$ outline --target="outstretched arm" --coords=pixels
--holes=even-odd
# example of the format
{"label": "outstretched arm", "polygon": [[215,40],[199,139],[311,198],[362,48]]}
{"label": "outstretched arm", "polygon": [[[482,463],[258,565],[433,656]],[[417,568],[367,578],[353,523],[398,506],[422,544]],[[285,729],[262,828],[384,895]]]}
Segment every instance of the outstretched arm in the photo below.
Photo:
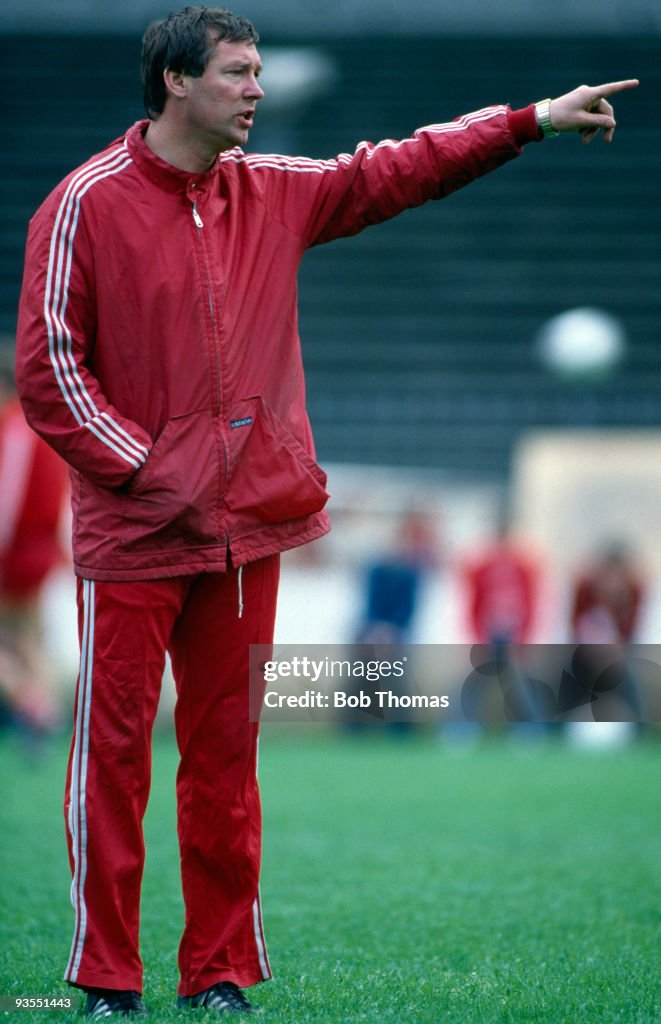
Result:
{"label": "outstretched arm", "polygon": [[550,101],[549,114],[551,128],[558,132],[579,131],[583,136],[583,141],[588,144],[600,129],[604,129],[604,141],[608,143],[612,141],[616,123],[612,105],[608,102],[608,98],[624,90],[637,87],[639,82],[636,78],[601,85],[594,87],[583,85],[570,92]]}
{"label": "outstretched arm", "polygon": [[[639,84],[635,79],[593,87],[581,86],[567,94],[516,110],[503,106],[486,107],[450,122],[422,127],[409,138],[397,141],[386,139],[375,145],[362,141],[353,154],[340,154],[336,159],[324,161],[259,155],[239,158],[253,171],[270,170],[276,216],[300,234],[306,247],[348,236],[430,200],[442,198],[519,155],[524,145],[559,132],[580,131],[587,143],[603,128],[606,141],[611,142],[615,125],[613,109],[606,97]],[[238,159],[228,154],[226,160]]]}

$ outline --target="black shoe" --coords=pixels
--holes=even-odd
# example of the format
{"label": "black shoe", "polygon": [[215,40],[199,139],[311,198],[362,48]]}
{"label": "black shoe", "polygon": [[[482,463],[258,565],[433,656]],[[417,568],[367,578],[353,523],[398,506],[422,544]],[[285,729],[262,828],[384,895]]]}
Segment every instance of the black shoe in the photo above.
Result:
{"label": "black shoe", "polygon": [[94,1018],[104,1018],[116,1015],[128,1016],[135,1015],[147,1016],[147,1011],[138,992],[133,991],[98,989],[87,990],[87,1001],[85,1014]]}
{"label": "black shoe", "polygon": [[218,1012],[236,1012],[251,1013],[255,1010],[239,987],[231,982],[220,982],[193,996],[179,996],[177,1000],[177,1008],[188,1007],[194,1008],[201,1007]]}

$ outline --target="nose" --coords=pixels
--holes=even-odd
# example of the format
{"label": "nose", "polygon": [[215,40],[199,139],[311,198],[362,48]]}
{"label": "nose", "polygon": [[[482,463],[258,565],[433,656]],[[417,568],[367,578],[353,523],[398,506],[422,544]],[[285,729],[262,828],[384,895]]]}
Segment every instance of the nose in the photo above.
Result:
{"label": "nose", "polygon": [[247,96],[256,100],[260,100],[265,95],[264,91],[260,85],[256,76],[253,74],[250,78],[247,89]]}

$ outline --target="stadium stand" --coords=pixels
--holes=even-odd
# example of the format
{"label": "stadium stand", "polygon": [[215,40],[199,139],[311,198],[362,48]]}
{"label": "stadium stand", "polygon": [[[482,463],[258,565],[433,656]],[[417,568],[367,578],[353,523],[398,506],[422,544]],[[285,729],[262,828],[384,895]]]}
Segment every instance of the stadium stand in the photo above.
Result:
{"label": "stadium stand", "polygon": [[[561,39],[481,38],[332,40],[325,47],[340,68],[335,92],[313,103],[287,131],[292,150],[324,158],[350,149],[363,138],[401,137],[422,124],[442,121],[497,101],[519,106],[578,84],[638,76],[642,87],[618,102],[619,126],[613,147],[566,137],[529,147],[523,159],[444,202],[416,210],[358,237],[309,252],[300,275],[301,329],[308,379],[308,400],[321,461],[429,467],[465,478],[502,480],[508,472],[513,444],[530,428],[559,426],[657,427],[659,423],[660,378],[658,349],[661,312],[658,179],[661,145],[652,104],[661,83],[657,38]],[[6,77],[17,89],[1,113],[5,154],[1,175],[0,329],[13,331],[26,226],[30,213],[61,176],[142,116],[137,73],[139,39],[120,36],[5,36],[0,40]],[[552,378],[537,360],[533,338],[546,319],[566,308],[595,305],[619,317],[628,335],[628,354],[616,378],[599,384],[569,385]],[[270,148],[279,126],[268,119],[266,99],[249,148]]]}

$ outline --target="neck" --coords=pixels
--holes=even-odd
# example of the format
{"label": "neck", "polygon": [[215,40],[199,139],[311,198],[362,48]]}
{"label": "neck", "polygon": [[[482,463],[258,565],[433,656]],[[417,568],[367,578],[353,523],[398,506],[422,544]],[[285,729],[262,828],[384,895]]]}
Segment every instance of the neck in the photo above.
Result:
{"label": "neck", "polygon": [[189,140],[183,137],[179,131],[174,131],[165,119],[162,117],[155,121],[150,121],[144,137],[146,145],[161,159],[177,169],[197,174],[206,172],[213,164],[217,156],[216,152],[206,147],[198,140]]}

